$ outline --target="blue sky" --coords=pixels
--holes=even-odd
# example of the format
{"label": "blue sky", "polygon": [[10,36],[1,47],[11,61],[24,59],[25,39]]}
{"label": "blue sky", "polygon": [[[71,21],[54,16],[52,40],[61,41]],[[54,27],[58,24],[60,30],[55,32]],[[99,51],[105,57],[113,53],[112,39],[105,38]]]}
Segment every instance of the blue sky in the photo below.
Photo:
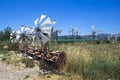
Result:
{"label": "blue sky", "polygon": [[34,26],[34,20],[42,14],[45,14],[51,17],[51,19],[56,21],[55,30],[58,29],[62,30],[61,36],[62,35],[69,34],[70,25],[72,25],[72,27],[81,31],[80,35],[84,35],[91,31],[90,26],[93,25],[95,26],[95,30],[102,30],[102,32],[107,33],[119,33],[120,31],[120,0],[0,0],[0,30],[2,30],[9,25],[13,30],[17,30],[18,29],[20,25],[30,25],[31,27]]}

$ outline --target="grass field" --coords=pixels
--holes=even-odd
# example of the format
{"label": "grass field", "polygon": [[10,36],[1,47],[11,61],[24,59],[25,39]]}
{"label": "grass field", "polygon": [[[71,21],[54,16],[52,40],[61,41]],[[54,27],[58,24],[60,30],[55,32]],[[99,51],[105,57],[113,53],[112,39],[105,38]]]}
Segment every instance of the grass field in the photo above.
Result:
{"label": "grass field", "polygon": [[[80,43],[65,43],[57,44],[59,43],[54,43],[50,45],[50,49],[57,50],[59,49],[60,50],[64,51],[67,55],[67,64],[66,66],[61,72],[63,71],[64,73],[60,75],[58,75],[56,79],[55,77],[54,80],[120,80],[120,46],[119,42],[118,44],[91,44],[84,42]],[[6,55],[9,52],[7,51],[0,51],[0,54],[2,54]],[[56,77],[56,75],[46,75],[48,78],[48,76],[52,77],[54,76]],[[37,78],[34,79],[37,80],[42,79],[39,77]],[[46,80],[50,80],[53,78],[48,79],[42,78]]]}
{"label": "grass field", "polygon": [[[68,43],[70,44],[55,44],[51,45],[52,50],[53,49],[57,49],[55,50],[59,49],[65,51],[67,55],[67,64],[65,70],[67,73],[71,73],[71,74],[68,79],[63,78],[63,79],[68,80],[73,80],[74,77],[70,77],[73,75],[82,77],[81,78],[80,80],[108,80],[106,79],[115,80],[120,80],[120,44],[96,44],[80,43],[70,43],[72,44]],[[80,79],[75,79],[78,80]]]}

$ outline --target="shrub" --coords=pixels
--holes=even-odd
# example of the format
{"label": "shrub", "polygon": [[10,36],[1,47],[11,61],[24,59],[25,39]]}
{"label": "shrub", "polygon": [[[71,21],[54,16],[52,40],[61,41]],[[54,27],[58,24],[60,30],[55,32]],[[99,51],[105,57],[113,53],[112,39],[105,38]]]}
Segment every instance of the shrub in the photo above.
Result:
{"label": "shrub", "polygon": [[21,62],[25,64],[25,66],[31,68],[35,66],[34,61],[30,59],[26,58],[22,58],[24,59],[21,59]]}
{"label": "shrub", "polygon": [[97,39],[96,44],[100,44],[100,40],[98,40]]}
{"label": "shrub", "polygon": [[9,50],[12,50],[17,51],[19,48],[17,41],[16,43],[12,43],[8,40],[4,41],[0,41],[0,50],[3,50],[3,46],[7,45],[9,48]]}
{"label": "shrub", "polygon": [[6,61],[7,59],[8,58],[4,57],[3,56],[2,61]]}

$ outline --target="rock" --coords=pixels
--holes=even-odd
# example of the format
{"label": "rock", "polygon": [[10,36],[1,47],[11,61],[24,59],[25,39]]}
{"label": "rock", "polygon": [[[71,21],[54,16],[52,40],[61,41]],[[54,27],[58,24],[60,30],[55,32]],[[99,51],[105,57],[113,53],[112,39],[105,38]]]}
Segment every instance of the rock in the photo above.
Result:
{"label": "rock", "polygon": [[3,48],[5,50],[9,50],[9,46],[8,45],[4,45]]}

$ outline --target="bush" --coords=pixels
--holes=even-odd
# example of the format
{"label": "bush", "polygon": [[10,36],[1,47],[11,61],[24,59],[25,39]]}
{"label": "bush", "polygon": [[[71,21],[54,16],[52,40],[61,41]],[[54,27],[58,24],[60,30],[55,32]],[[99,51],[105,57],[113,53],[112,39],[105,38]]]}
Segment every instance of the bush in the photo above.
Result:
{"label": "bush", "polygon": [[6,61],[7,59],[8,58],[4,57],[3,56],[2,61]]}
{"label": "bush", "polygon": [[3,47],[4,45],[2,41],[0,41],[0,50],[3,50]]}
{"label": "bush", "polygon": [[100,40],[98,40],[97,39],[96,44],[100,44]]}
{"label": "bush", "polygon": [[110,43],[110,41],[108,40],[106,40],[106,43]]}
{"label": "bush", "polygon": [[19,48],[17,41],[16,43],[10,43],[12,42],[8,40],[6,41],[1,41],[0,44],[1,42],[0,46],[0,50],[3,50],[3,46],[7,45],[9,48],[9,50],[17,51]]}
{"label": "bush", "polygon": [[24,66],[31,68],[35,66],[34,61],[30,59],[26,58],[24,58],[20,61],[26,65]]}

